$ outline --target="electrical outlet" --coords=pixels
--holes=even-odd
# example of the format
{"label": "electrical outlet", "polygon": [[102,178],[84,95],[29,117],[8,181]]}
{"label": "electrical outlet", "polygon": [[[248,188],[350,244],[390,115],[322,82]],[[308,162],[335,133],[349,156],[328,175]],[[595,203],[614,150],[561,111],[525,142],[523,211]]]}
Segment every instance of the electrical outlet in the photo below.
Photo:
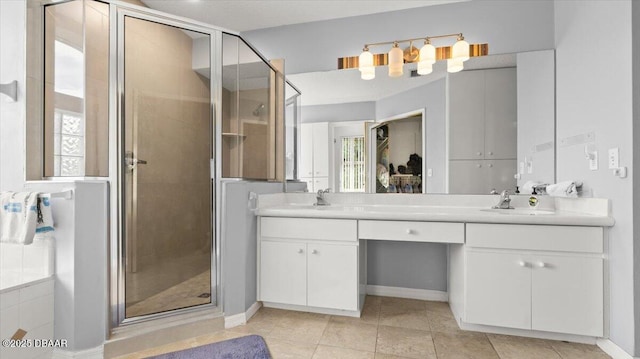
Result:
{"label": "electrical outlet", "polygon": [[428,170],[427,168],[427,177],[432,177],[433,175],[433,171],[430,167]]}
{"label": "electrical outlet", "polygon": [[608,150],[608,165],[609,169],[615,169],[619,168],[619,148],[612,148]]}

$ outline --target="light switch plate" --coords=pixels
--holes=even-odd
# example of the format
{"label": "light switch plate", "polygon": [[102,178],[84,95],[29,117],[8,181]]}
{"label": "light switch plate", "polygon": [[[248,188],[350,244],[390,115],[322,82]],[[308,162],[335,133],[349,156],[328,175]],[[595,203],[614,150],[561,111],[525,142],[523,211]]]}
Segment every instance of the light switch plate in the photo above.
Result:
{"label": "light switch plate", "polygon": [[589,160],[589,169],[593,171],[598,170],[598,151],[593,151],[592,153],[591,151],[591,156]]}
{"label": "light switch plate", "polygon": [[619,168],[619,148],[612,148],[608,150],[608,168],[610,169],[614,169]]}
{"label": "light switch plate", "polygon": [[427,177],[432,177],[433,175],[433,171],[430,167],[428,170],[427,168]]}

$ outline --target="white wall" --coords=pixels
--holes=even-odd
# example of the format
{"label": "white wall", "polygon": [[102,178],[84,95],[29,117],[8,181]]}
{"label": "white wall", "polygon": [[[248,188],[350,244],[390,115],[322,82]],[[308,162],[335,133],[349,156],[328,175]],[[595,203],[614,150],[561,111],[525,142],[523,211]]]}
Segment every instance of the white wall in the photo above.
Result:
{"label": "white wall", "polygon": [[[223,307],[226,316],[243,313],[256,302],[257,292],[257,218],[248,206],[249,193],[265,194],[282,192],[283,184],[271,182],[254,182],[229,180],[222,182],[223,209],[222,226],[222,263]],[[302,191],[306,183],[288,183],[289,191]]]}
{"label": "white wall", "polygon": [[[633,134],[634,138],[633,149],[634,156],[633,161],[634,168],[640,168],[640,68],[638,67],[640,63],[640,2],[636,1],[632,3],[632,31],[633,45],[632,63],[636,65],[633,71],[633,124]],[[640,357],[640,264],[640,245],[634,245],[634,253],[635,305],[635,355]],[[640,176],[634,176],[633,202],[636,208],[640,205]],[[640,210],[635,210],[633,214],[636,244],[640,233]]]}
{"label": "white wall", "polygon": [[[240,34],[268,58],[285,58],[287,62],[287,74],[336,69],[337,57],[358,56],[364,44],[376,42],[462,32],[469,43],[489,43],[491,54],[518,52],[553,48],[553,3],[549,1],[523,0],[518,1],[473,1],[427,7],[325,21],[277,27],[246,32]],[[389,48],[371,48],[374,53],[387,52]],[[446,39],[440,46],[449,45]]]}
{"label": "white wall", "polygon": [[25,157],[24,153],[25,119],[25,82],[26,74],[25,54],[26,2],[22,0],[12,0],[8,1],[2,0],[0,4],[0,83],[8,83],[14,80],[18,80],[18,102],[11,102],[6,95],[0,95],[0,190],[18,190],[22,188],[24,181],[24,171]]}
{"label": "white wall", "polygon": [[301,107],[301,123],[322,122],[362,121],[371,121],[375,119],[375,102],[353,102],[349,103],[345,103],[320,105],[310,105]]}
{"label": "white wall", "polygon": [[[557,177],[559,181],[573,179],[584,181],[586,191],[592,191],[593,196],[612,199],[612,212],[617,224],[609,231],[610,299],[610,339],[629,353],[634,353],[634,309],[633,216],[632,183],[634,176],[632,165],[633,142],[632,101],[631,0],[618,1],[555,1],[556,83],[556,119],[557,123],[556,142],[567,137],[595,131],[596,145],[600,155],[600,171],[590,171],[584,157],[584,146],[580,145],[566,147],[558,146],[557,155]],[[620,165],[629,167],[629,177],[625,179],[616,178],[607,167],[606,159],[607,149],[614,147],[620,148]],[[594,50],[585,52],[585,46]]]}
{"label": "white wall", "polygon": [[[554,183],[555,177],[555,155],[553,143],[555,135],[555,54],[553,50],[517,53],[517,148],[518,170],[521,175],[517,182],[520,187],[528,181],[538,181],[544,183]],[[527,170],[525,161],[531,163],[531,173]],[[524,171],[520,171],[520,164],[524,164]]]}
{"label": "white wall", "polygon": [[65,199],[52,199],[53,217],[56,228],[54,233],[55,244],[54,338],[68,340],[68,348],[59,348],[66,352],[85,350],[101,346],[108,337],[108,287],[107,264],[108,242],[107,230],[108,222],[108,183],[104,181],[40,181],[28,183],[27,188],[32,191],[45,192],[56,192],[73,188],[73,198],[69,200]]}

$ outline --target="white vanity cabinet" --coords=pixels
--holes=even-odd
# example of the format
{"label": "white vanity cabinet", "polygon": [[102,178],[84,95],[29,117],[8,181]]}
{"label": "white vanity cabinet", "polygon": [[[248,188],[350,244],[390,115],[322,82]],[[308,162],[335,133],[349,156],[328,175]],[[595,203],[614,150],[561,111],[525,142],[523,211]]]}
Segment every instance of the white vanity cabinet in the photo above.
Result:
{"label": "white vanity cabinet", "polygon": [[468,194],[488,193],[493,189],[514,189],[516,184],[514,176],[517,172],[516,158],[517,154],[516,140],[517,136],[517,123],[516,72],[515,68],[466,71],[449,75],[449,153],[449,193]]}
{"label": "white vanity cabinet", "polygon": [[463,250],[454,250],[452,262],[464,263],[464,271],[454,271],[451,281],[463,281],[462,287],[454,283],[453,287],[462,288],[462,293],[453,293],[453,297],[463,295],[462,320],[467,323],[559,333],[601,337],[603,333],[603,228],[596,227],[490,224],[466,224],[466,245]]}
{"label": "white vanity cabinet", "polygon": [[301,124],[301,149],[299,165],[300,179],[308,183],[308,188],[311,192],[323,189],[328,188],[329,184],[329,129],[327,121],[322,123]]}
{"label": "white vanity cabinet", "polygon": [[449,75],[449,107],[450,147],[449,160],[481,160],[516,159],[517,122],[516,73],[516,68],[498,69],[465,71]]}
{"label": "white vanity cabinet", "polygon": [[360,257],[356,220],[295,218],[261,217],[259,230],[258,299],[268,306],[296,309],[307,309],[311,311],[334,310],[352,312],[347,314],[358,315],[364,293],[359,293]]}
{"label": "white vanity cabinet", "polygon": [[260,251],[260,299],[265,301],[298,305],[306,305],[306,270],[307,256],[306,243],[292,242],[287,242],[266,240],[261,242]]}
{"label": "white vanity cabinet", "polygon": [[358,245],[348,245],[309,243],[307,257],[307,306],[329,308],[354,311],[358,310]]}

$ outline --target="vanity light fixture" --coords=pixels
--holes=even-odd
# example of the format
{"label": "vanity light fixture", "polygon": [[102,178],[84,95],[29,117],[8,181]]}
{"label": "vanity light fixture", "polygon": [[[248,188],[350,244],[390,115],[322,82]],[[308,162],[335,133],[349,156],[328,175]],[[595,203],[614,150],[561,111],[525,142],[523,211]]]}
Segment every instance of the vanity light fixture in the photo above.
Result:
{"label": "vanity light fixture", "polygon": [[[344,57],[338,59],[338,69],[359,68],[363,80],[375,79],[375,67],[388,65],[388,76],[393,77],[399,77],[403,75],[403,64],[417,62],[417,72],[421,75],[427,75],[433,71],[433,64],[439,60],[447,60],[447,71],[452,73],[463,70],[465,61],[472,57],[488,55],[488,44],[468,44],[461,33],[418,38],[365,44],[362,53],[357,57]],[[431,44],[432,39],[456,37],[456,41],[453,46],[437,48]],[[392,44],[392,48],[388,53],[372,54],[369,47]],[[413,42],[423,40],[424,44],[419,50],[413,46]],[[400,48],[400,43],[410,43],[406,49]]]}
{"label": "vanity light fixture", "polygon": [[398,77],[402,76],[403,72],[403,68],[404,62],[403,58],[404,54],[403,50],[399,48],[398,42],[395,42],[392,49],[389,52],[388,59],[389,57],[389,69],[388,73],[389,77]]}
{"label": "vanity light fixture", "polygon": [[361,73],[361,78],[367,80],[375,78],[375,70],[373,54],[372,55],[367,46],[365,46],[362,53],[359,57],[359,69]]}
{"label": "vanity light fixture", "polygon": [[418,74],[423,75],[427,75],[433,71],[432,65],[436,62],[436,49],[431,43],[429,39],[425,39],[423,47],[420,50],[419,57],[419,61],[417,66],[417,70]]}

